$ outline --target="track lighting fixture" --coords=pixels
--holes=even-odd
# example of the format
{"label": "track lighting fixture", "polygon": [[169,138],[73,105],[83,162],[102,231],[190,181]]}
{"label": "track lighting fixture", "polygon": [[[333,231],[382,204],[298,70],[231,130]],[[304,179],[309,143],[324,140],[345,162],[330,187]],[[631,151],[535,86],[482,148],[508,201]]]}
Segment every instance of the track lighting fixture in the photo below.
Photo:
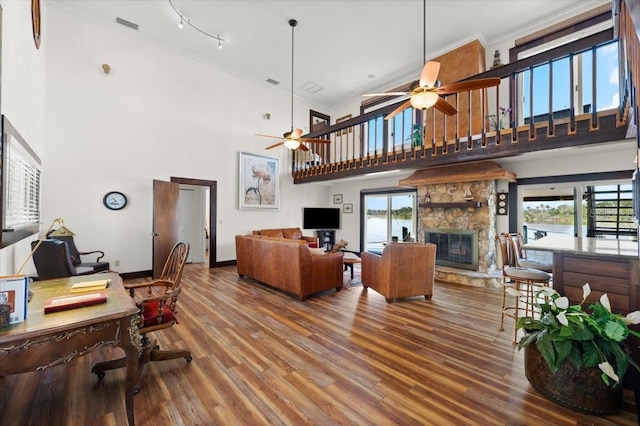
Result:
{"label": "track lighting fixture", "polygon": [[218,35],[214,35],[207,32],[201,29],[195,25],[174,6],[172,0],[168,0],[171,6],[176,13],[180,17],[180,21],[178,26],[181,30],[185,24],[196,30],[202,34],[213,39],[218,41],[218,48],[222,50],[222,43],[226,40]]}

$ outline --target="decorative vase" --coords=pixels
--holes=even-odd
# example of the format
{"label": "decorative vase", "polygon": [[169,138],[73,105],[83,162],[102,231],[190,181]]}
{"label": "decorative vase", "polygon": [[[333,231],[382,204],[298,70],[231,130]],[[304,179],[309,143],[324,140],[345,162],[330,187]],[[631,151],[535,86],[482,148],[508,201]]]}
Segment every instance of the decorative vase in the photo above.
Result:
{"label": "decorative vase", "polygon": [[567,359],[562,363],[556,373],[552,373],[546,361],[539,351],[534,343],[525,347],[524,353],[525,361],[525,375],[533,387],[544,396],[557,403],[566,407],[590,414],[603,415],[619,412],[622,401],[622,386],[618,385],[613,389],[605,384],[601,377],[601,370],[597,367],[576,369],[572,363]]}

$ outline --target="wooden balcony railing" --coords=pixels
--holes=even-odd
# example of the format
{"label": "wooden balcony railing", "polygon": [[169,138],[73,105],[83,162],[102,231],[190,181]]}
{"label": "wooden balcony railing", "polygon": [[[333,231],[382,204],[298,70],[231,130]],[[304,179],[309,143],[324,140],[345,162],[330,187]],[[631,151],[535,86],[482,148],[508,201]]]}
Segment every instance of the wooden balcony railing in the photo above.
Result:
{"label": "wooden balcony railing", "polygon": [[[516,156],[524,153],[622,140],[626,139],[627,112],[631,103],[630,96],[636,92],[638,73],[638,40],[632,24],[625,21],[624,1],[620,16],[620,47],[631,51],[620,51],[618,63],[626,69],[621,74],[620,105],[612,109],[601,108],[605,101],[598,99],[596,57],[600,49],[615,46],[614,30],[610,29],[488,71],[470,78],[500,77],[503,81],[498,87],[450,95],[444,98],[459,110],[457,114],[449,117],[433,109],[400,114],[391,121],[383,118],[402,101],[305,135],[306,137],[331,139],[331,144],[311,144],[307,152],[295,150],[292,162],[292,175],[295,183],[330,180],[365,174],[402,169],[417,169],[450,164]],[[542,88],[535,79],[543,72],[549,81],[554,81],[554,67],[559,68],[560,60],[569,64],[569,84],[567,88],[570,105],[561,109],[554,108],[554,100],[559,90],[551,85]],[[578,104],[572,90],[578,83],[573,80],[574,71],[577,67],[592,75],[591,96]],[[490,117],[499,113],[501,107],[507,111],[500,129]],[[536,113],[537,97],[543,97],[547,106],[546,112]],[[524,98],[528,104],[514,102]]]}

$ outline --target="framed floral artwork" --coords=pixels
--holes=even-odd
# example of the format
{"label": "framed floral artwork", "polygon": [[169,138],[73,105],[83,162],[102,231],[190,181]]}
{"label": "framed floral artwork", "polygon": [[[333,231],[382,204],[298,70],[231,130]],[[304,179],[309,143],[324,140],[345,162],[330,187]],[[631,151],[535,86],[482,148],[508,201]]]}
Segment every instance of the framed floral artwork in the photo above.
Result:
{"label": "framed floral artwork", "polygon": [[342,194],[334,194],[333,196],[333,200],[334,204],[342,204]]}
{"label": "framed floral artwork", "polygon": [[343,206],[343,212],[349,214],[353,213],[353,204],[351,203],[345,203]]}
{"label": "framed floral artwork", "polygon": [[246,210],[255,209],[262,210],[280,210],[279,165],[279,159],[250,153],[239,152],[239,210]]}

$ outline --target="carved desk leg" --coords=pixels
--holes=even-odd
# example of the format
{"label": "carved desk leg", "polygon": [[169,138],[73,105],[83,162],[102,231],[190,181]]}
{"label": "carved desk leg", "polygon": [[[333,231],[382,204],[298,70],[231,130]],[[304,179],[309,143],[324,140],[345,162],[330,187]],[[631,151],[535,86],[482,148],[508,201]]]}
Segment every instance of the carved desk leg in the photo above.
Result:
{"label": "carved desk leg", "polygon": [[126,372],[125,399],[128,422],[130,426],[135,425],[134,412],[134,390],[137,384],[138,378],[138,364],[141,348],[141,339],[139,334],[137,324],[138,318],[136,315],[123,319],[123,329],[128,330],[127,336],[123,336],[121,346],[125,353],[127,363]]}

